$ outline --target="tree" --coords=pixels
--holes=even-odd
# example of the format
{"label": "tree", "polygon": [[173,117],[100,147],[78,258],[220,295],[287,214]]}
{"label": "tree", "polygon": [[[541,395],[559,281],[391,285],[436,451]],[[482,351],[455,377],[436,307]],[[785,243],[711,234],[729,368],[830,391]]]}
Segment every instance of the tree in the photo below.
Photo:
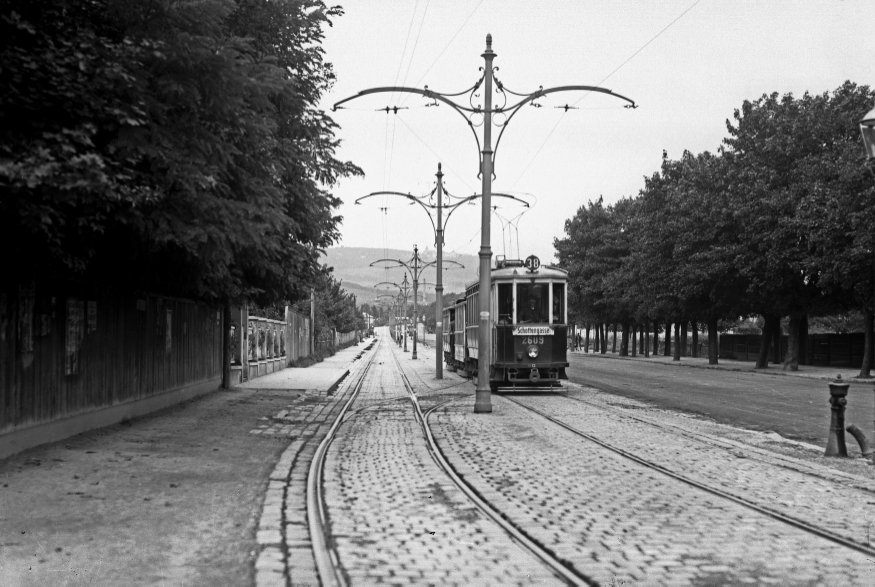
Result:
{"label": "tree", "polygon": [[3,6],[0,33],[10,40],[0,77],[6,90],[0,98],[0,115],[4,121],[0,151],[0,239],[21,263],[12,269],[19,275],[36,263],[44,272],[211,300],[248,299],[264,304],[295,297],[317,277],[319,250],[336,241],[340,219],[332,210],[340,203],[328,191],[340,177],[361,173],[354,165],[336,160],[335,123],[315,105],[334,79],[333,70],[322,60],[322,27],[342,11],[315,0],[160,2],[144,0],[93,0],[85,3],[37,0]]}
{"label": "tree", "polygon": [[[807,209],[822,209],[828,193],[848,189],[852,198],[867,194],[860,184],[861,171],[848,169],[850,147],[859,140],[856,121],[872,99],[868,88],[846,83],[832,94],[811,95],[807,93],[797,100],[790,93],[780,97],[775,93],[745,104],[734,114],[735,124],[726,123],[731,136],[724,141],[736,177],[734,201],[743,221],[745,246],[738,257],[741,273],[747,278],[749,303],[768,317],[764,342],[774,332],[775,316],[790,315],[790,341],[784,369],[798,369],[800,334],[807,315],[841,309],[841,302],[821,286],[825,266],[837,267],[823,256],[826,249],[817,247],[812,237],[820,238],[805,218]],[[864,237],[858,241],[871,250],[871,238]],[[845,178],[836,169],[836,161],[846,173]],[[860,222],[859,212],[850,216]],[[844,252],[845,246],[834,250]]]}

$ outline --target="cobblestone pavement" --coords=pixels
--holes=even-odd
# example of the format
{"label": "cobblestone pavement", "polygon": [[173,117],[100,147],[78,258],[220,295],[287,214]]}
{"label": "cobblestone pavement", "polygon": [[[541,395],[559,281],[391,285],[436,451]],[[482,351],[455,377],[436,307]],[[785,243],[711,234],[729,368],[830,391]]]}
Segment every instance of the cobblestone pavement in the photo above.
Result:
{"label": "cobblestone pavement", "polygon": [[[404,364],[412,361],[388,341],[378,351],[375,368],[368,375],[355,407],[357,412],[344,423],[330,449],[325,472],[326,500],[330,521],[330,532],[343,570],[353,586],[383,582],[394,584],[447,584],[486,585],[558,583],[539,561],[518,546],[496,525],[479,512],[447,478],[429,455],[422,432],[401,381],[392,354],[396,353]],[[409,372],[418,388],[428,387],[434,392],[444,387],[457,388],[462,381],[453,378],[439,382],[419,372],[424,362],[421,358]]]}
{"label": "cobblestone pavement", "polygon": [[337,356],[352,361],[349,366],[351,375],[336,391],[308,390],[299,395],[293,402],[269,417],[261,417],[262,424],[249,431],[250,435],[291,439],[270,476],[256,534],[258,549],[255,565],[255,582],[258,587],[292,584],[317,586],[319,582],[307,523],[306,490],[307,474],[316,449],[328,431],[351,390],[351,382],[366,361],[361,359],[366,345],[362,344],[339,352]]}
{"label": "cobblestone pavement", "polygon": [[[692,438],[685,434],[675,434],[664,429],[659,422],[645,423],[639,417],[560,397],[542,397],[520,398],[522,402],[601,440],[691,479],[755,503],[766,508],[825,529],[863,545],[870,545],[875,538],[875,483],[870,479],[858,479],[848,476],[837,477],[835,473],[822,467],[809,466],[802,470],[780,462],[732,445],[724,446],[710,442],[707,437]],[[575,390],[572,395],[585,395],[585,391]],[[654,443],[654,432],[658,441]]]}
{"label": "cobblestone pavement", "polygon": [[[875,538],[875,480],[856,469],[844,472],[764,448],[768,443],[750,442],[749,435],[768,435],[740,430],[573,385],[556,395],[493,395],[493,414],[473,415],[473,384],[445,371],[444,380],[434,379],[434,347],[419,347],[417,362],[385,337],[357,400],[329,450],[324,476],[330,540],[350,584],[522,584],[558,582],[545,567],[472,506],[432,460],[398,370],[400,365],[424,409],[437,407],[429,421],[442,452],[459,474],[507,519],[597,584],[782,584],[869,585],[875,575],[875,559],[636,463],[537,416],[511,400],[528,404],[581,431],[685,477],[869,546]],[[259,585],[279,583],[283,566],[292,583],[318,583],[307,534],[304,488],[310,456],[356,376],[354,372],[333,398],[305,396],[252,434],[293,434],[308,422],[313,432],[311,441],[289,448],[271,481],[262,522]],[[274,517],[282,522],[279,528],[270,527]]]}
{"label": "cobblestone pavement", "polygon": [[[762,515],[740,505],[692,487],[622,457],[544,420],[538,422],[529,412],[505,399],[494,396],[492,417],[472,418],[473,398],[457,402],[433,416],[432,428],[446,454],[460,473],[514,522],[600,584],[618,582],[721,584],[728,583],[867,584],[875,574],[875,561],[861,554]],[[707,465],[713,471],[712,456],[686,447],[679,452],[664,448],[668,460],[676,459],[687,474]],[[598,434],[615,426],[604,413],[586,420],[587,432]],[[757,475],[736,468],[737,463],[724,460],[725,476],[752,479]],[[667,441],[659,430],[649,426],[644,432],[657,452]],[[560,397],[547,397],[530,401],[559,403],[570,409],[576,406]],[[625,434],[633,437],[635,425],[626,421]],[[634,453],[639,449],[626,442],[624,447]],[[768,477],[771,471],[756,473]]]}

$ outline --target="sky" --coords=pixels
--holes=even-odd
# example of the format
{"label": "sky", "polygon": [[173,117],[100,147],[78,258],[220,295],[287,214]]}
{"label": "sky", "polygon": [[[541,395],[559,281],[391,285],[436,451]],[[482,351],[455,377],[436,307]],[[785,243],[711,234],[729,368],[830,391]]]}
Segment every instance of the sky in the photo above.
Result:
{"label": "sky", "polygon": [[[603,197],[606,204],[637,195],[647,177],[658,171],[663,151],[678,159],[684,152],[716,151],[727,134],[726,123],[743,103],[769,93],[821,93],[834,90],[847,79],[861,85],[875,85],[875,0],[538,0],[348,0],[342,4],[345,14],[326,27],[323,47],[338,79],[320,105],[327,111],[339,101],[367,88],[386,86],[428,87],[442,93],[456,93],[472,86],[480,78],[486,34],[492,34],[497,78],[511,91],[528,94],[541,86],[596,85],[633,99],[640,107],[627,110],[620,99],[592,93],[562,92],[539,99],[540,108],[526,106],[509,122],[496,152],[494,192],[508,193],[532,202],[528,210],[510,200],[494,199],[499,208],[491,217],[491,253],[521,259],[533,254],[548,262],[554,258],[554,239],[564,237],[564,222],[589,201]],[[467,196],[481,192],[478,146],[466,120],[448,106],[424,107],[429,102],[420,96],[384,93],[356,99],[330,115],[338,125],[338,157],[362,167],[365,177],[344,179],[332,190],[342,201],[342,246],[434,250],[434,232],[425,211],[397,196],[374,196],[354,206],[355,199],[377,191],[396,191],[424,197],[434,188],[438,163],[442,164],[445,188],[452,196]],[[444,245],[449,259],[454,252],[476,255],[480,247],[481,212],[479,204],[460,207],[448,221]],[[399,105],[397,114],[377,110]],[[482,104],[482,91],[473,103]]]}

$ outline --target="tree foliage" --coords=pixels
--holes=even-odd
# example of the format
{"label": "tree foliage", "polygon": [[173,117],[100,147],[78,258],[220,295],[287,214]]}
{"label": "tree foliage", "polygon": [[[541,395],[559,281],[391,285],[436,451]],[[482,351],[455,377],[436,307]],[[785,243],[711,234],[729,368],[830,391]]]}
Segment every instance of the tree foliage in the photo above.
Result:
{"label": "tree foliage", "polygon": [[362,173],[353,164],[336,160],[335,124],[316,104],[335,77],[320,48],[323,27],[343,13],[317,0],[202,0],[115,0],[6,2],[0,12],[0,33],[6,40],[0,76],[4,91],[0,97],[0,231],[6,248],[16,260],[15,272],[81,276],[105,282],[207,299],[251,299],[265,304],[298,296],[302,285],[317,278],[319,250],[336,241],[340,219],[333,211],[339,203],[329,190],[341,177]]}
{"label": "tree foliage", "polygon": [[[335,330],[339,332],[349,332],[356,329],[363,330],[366,326],[361,314],[356,305],[355,296],[343,289],[340,281],[336,280],[332,274],[332,268],[322,264],[313,283],[313,291],[315,300],[315,329],[317,333],[329,330]],[[310,302],[309,291],[306,291],[306,297],[302,296],[292,306],[295,311],[306,316],[310,316]]]}
{"label": "tree foliage", "polygon": [[799,97],[772,94],[744,103],[727,124],[728,134],[718,154],[685,152],[675,161],[664,155],[661,169],[646,179],[639,195],[606,207],[601,198],[582,207],[565,224],[566,237],[554,240],[557,256],[570,275],[570,305],[583,322],[620,323],[657,319],[674,322],[697,318],[714,325],[721,320],[759,314],[790,317],[791,331],[801,317],[873,310],[875,240],[871,227],[875,222],[875,182],[865,168],[858,121],[870,107],[875,94],[867,87],[847,82],[833,92]]}

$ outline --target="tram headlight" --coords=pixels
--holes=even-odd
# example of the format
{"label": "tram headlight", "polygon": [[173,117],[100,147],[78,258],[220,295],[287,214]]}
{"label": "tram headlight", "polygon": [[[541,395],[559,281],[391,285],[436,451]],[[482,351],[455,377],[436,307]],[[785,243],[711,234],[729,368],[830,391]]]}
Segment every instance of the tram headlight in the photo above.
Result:
{"label": "tram headlight", "polygon": [[537,357],[539,353],[539,349],[538,346],[534,345],[530,345],[527,349],[527,353],[528,357],[533,359]]}

